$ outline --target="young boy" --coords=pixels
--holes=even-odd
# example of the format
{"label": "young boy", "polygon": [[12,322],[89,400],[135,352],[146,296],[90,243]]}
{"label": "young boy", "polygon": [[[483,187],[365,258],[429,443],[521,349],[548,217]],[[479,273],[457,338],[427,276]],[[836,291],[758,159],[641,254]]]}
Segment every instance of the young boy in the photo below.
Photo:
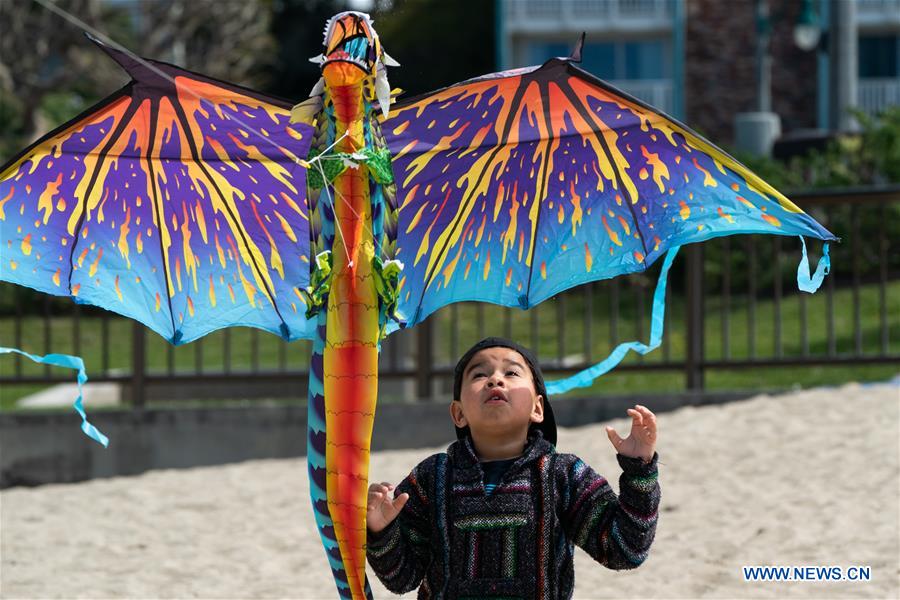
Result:
{"label": "young boy", "polygon": [[611,569],[632,569],[644,562],[655,533],[660,492],[657,482],[656,421],[653,413],[641,405],[627,411],[633,420],[631,434],[624,440],[609,426],[606,431],[624,471],[620,479],[620,494],[617,498],[607,481],[574,455],[555,452],[556,426],[539,365],[527,349],[503,338],[488,338],[476,344],[457,362],[450,413],[459,439],[444,453],[431,456],[415,467],[390,498],[393,487],[386,483],[370,485],[367,518],[369,563],[387,589],[399,594],[419,587],[419,598],[498,597],[539,598],[571,598],[574,584],[573,559],[574,545],[580,546],[596,560]]}

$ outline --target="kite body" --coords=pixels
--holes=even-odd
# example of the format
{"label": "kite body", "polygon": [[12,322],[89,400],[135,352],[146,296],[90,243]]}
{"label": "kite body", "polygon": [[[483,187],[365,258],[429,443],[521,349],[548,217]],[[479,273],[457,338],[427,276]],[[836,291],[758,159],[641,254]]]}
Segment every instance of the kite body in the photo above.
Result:
{"label": "kite body", "polygon": [[[313,353],[309,373],[308,457],[311,499],[319,531],[341,598],[372,597],[365,575],[365,511],[370,445],[377,393],[378,347],[383,336],[399,327],[410,327],[451,302],[478,301],[527,308],[578,284],[643,270],[665,255],[654,304],[650,344],[620,345],[606,361],[551,388],[551,393],[586,384],[616,364],[629,349],[650,352],[662,334],[666,274],[680,245],[738,233],[764,233],[837,239],[795,205],[731,157],[683,125],[577,68],[578,56],[550,60],[542,66],[484,76],[397,104],[391,113],[385,66],[397,66],[383,50],[367,15],[347,11],[326,24],[321,80],[307,101],[297,105],[167,65],[104,48],[134,79],[125,87],[28,148],[0,169],[0,279],[106,308],[140,321],[176,345],[223,327],[242,325],[266,329],[288,340],[312,339]],[[816,278],[800,277],[801,289],[812,292],[828,268],[827,245]],[[53,364],[80,365],[64,356],[29,357]],[[82,429],[100,442],[105,439],[85,421]]]}
{"label": "kite body", "polygon": [[[363,597],[366,593],[365,570],[365,515],[369,449],[377,396],[378,336],[378,298],[373,279],[372,264],[375,257],[368,170],[365,165],[344,170],[334,181],[333,224],[338,231],[339,243],[332,239],[332,276],[326,311],[317,318],[320,331],[313,348],[313,370],[316,381],[310,380],[309,449],[308,456],[313,503],[319,527],[342,596]],[[351,154],[364,146],[362,84],[326,88],[326,101],[333,105],[335,133],[340,141],[334,146],[341,152]]]}
{"label": "kite body", "polygon": [[[328,273],[314,278],[324,283],[324,298],[318,298],[313,287],[306,290],[312,312],[319,310],[310,373],[308,435],[308,461],[311,497],[317,524],[341,597],[372,597],[365,573],[366,506],[370,444],[377,396],[378,351],[385,320],[391,313],[391,298],[395,296],[396,278],[385,274],[380,250],[391,243],[383,237],[384,209],[382,184],[391,180],[370,175],[367,158],[381,138],[378,123],[370,114],[374,80],[381,58],[377,38],[368,20],[354,13],[344,13],[330,20],[326,29],[326,53],[322,58],[322,111],[315,116],[324,146],[317,165],[323,189],[317,205],[322,227],[320,247],[326,248],[316,266]],[[341,162],[329,187],[325,164],[328,149],[335,149]]]}

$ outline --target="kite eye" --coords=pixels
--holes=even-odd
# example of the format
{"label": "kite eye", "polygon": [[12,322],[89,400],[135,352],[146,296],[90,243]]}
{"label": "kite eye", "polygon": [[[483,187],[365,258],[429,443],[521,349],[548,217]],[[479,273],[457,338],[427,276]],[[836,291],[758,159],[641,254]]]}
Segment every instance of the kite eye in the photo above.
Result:
{"label": "kite eye", "polygon": [[355,49],[356,39],[346,41],[343,45],[344,52],[348,57],[353,58]]}

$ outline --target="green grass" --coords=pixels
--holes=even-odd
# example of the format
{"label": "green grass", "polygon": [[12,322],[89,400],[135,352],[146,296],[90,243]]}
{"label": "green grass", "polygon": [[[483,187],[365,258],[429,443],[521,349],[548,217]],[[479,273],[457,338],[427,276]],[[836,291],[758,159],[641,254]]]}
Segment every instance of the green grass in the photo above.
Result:
{"label": "green grass", "polygon": [[[527,312],[486,305],[461,304],[456,310],[458,324],[458,349],[464,349],[485,335],[503,335],[507,333],[538,351],[543,361],[555,359],[559,354],[559,336],[565,337],[564,355],[584,354],[587,325],[584,295],[565,297],[561,308],[558,299],[550,300]],[[625,286],[620,287],[620,317],[615,339],[610,341],[610,308],[608,284],[594,290],[590,326],[591,359],[597,360],[607,355],[616,343],[636,339],[646,341],[649,337],[650,288],[638,293]],[[781,299],[781,356],[802,356],[804,351],[801,329],[801,305],[806,303],[807,350],[810,355],[823,355],[828,353],[827,320],[827,289],[822,289],[814,295],[795,293]],[[723,300],[717,297],[706,297],[705,353],[708,360],[724,360],[726,348],[730,359],[750,359],[750,329],[747,297],[731,297],[728,309],[728,344],[724,343]],[[862,350],[864,354],[875,355],[881,352],[880,300],[877,285],[861,286],[859,298]],[[842,355],[854,353],[855,347],[851,289],[834,291],[833,300],[835,354]],[[776,311],[774,300],[756,300],[753,334],[756,358],[776,357]],[[668,345],[670,358],[676,360],[685,358],[685,307],[683,297],[677,296],[668,300],[666,329],[663,344]],[[900,281],[888,283],[886,292],[888,327],[888,353],[900,354]],[[444,309],[438,319],[439,359],[450,363],[450,310]],[[648,362],[662,362],[665,356],[661,348],[643,359]],[[642,327],[637,314],[637,293],[644,294]],[[537,311],[537,340],[532,338],[531,321]],[[631,354],[623,364],[634,364],[642,359]],[[562,311],[562,328],[558,327],[557,314]]]}
{"label": "green grass", "polygon": [[[173,346],[149,330],[145,333],[147,369],[153,372],[168,372],[170,363],[176,372],[194,372],[198,364],[206,371],[221,372],[224,368],[227,345],[231,361],[231,368],[237,371],[251,369],[254,365],[252,358],[254,346],[258,349],[257,365],[264,369],[279,369],[282,352],[287,369],[308,363],[310,343],[303,341],[286,345],[277,337],[264,332],[247,328],[233,328],[210,334],[198,342],[182,346]],[[115,317],[109,317],[105,369],[102,319],[82,317],[80,327],[80,346],[76,344],[73,322],[68,316],[46,318],[29,316],[21,320],[22,349],[39,354],[47,346],[54,352],[81,355],[89,370],[98,373],[107,369],[111,374],[131,372],[134,324],[131,320]],[[15,338],[15,318],[0,319],[0,338],[4,345],[10,345]],[[46,371],[44,367],[22,358],[21,365],[23,375],[40,375]],[[9,376],[15,373],[17,358],[8,356],[0,364],[0,376]]]}
{"label": "green grass", "polygon": [[[566,296],[560,308],[558,298],[537,306],[537,340],[533,339],[532,314],[488,305],[460,304],[456,310],[459,325],[457,354],[485,335],[508,335],[536,349],[545,363],[559,357],[559,333],[565,334],[564,356],[585,355],[588,327],[583,294]],[[749,303],[746,296],[732,296],[725,312],[722,297],[705,297],[705,353],[707,360],[776,358],[776,309],[774,300],[757,300],[754,310],[753,355],[750,351]],[[708,390],[747,390],[766,391],[839,384],[850,381],[884,381],[900,373],[900,364],[747,368],[741,369],[706,369],[704,387]],[[634,276],[619,285],[620,315],[614,342],[610,340],[611,283],[595,284],[591,306],[590,341],[591,360],[598,363],[621,341],[649,340],[649,318],[653,281],[643,276]],[[791,290],[781,301],[780,357],[824,356],[829,354],[828,321],[828,285],[812,296]],[[686,384],[683,371],[638,371],[614,370],[596,381],[592,387],[571,391],[572,395],[593,396],[643,392],[658,393],[684,391]],[[684,360],[686,348],[685,307],[683,295],[669,298],[663,346],[643,358],[631,352],[623,361],[623,366],[665,361],[664,346],[668,345],[669,360]],[[875,356],[882,353],[879,286],[863,285],[859,294],[861,346],[863,355]],[[836,356],[856,354],[853,315],[853,294],[849,288],[833,291],[833,349]],[[900,281],[889,282],[886,291],[888,331],[887,354],[900,355]],[[438,321],[437,337],[444,342],[439,350],[439,361],[451,362],[449,310],[445,309]],[[801,339],[801,305],[805,304],[808,340]],[[637,316],[638,294],[643,294],[643,325],[639,328]],[[722,332],[726,329],[722,314],[727,314],[727,344]],[[558,312],[563,312],[562,329],[557,324]],[[547,379],[563,377],[552,373]]]}
{"label": "green grass", "polygon": [[[613,337],[610,330],[611,283],[594,284],[590,314],[583,293],[575,293],[547,301],[529,312],[487,305],[461,304],[444,309],[430,319],[434,328],[434,363],[450,366],[464,349],[485,335],[508,335],[537,350],[543,361],[553,361],[560,353],[560,339],[564,339],[563,354],[571,359],[583,358],[589,345],[591,361],[599,361],[620,341],[649,339],[649,317],[654,279],[642,274],[619,280],[619,323]],[[175,372],[223,372],[227,352],[232,371],[306,369],[311,345],[305,341],[286,344],[275,336],[243,327],[214,333],[188,346],[173,347],[151,331],[146,334],[147,371],[158,373]],[[111,316],[107,322],[107,345],[104,353],[102,318],[85,313],[80,322],[80,345],[75,345],[74,321],[68,317],[25,317],[17,324],[13,317],[0,318],[0,345],[12,346],[19,327],[22,349],[35,353],[52,352],[78,354],[84,358],[89,374],[127,374],[131,371],[133,322]],[[896,364],[859,366],[789,367],[707,370],[706,387],[711,390],[768,390],[889,379],[900,371]],[[828,285],[814,295],[802,295],[792,290],[781,300],[780,356],[822,356],[828,354],[827,319]],[[750,359],[748,305],[746,296],[734,295],[725,311],[721,297],[706,296],[705,352],[708,360],[729,359]],[[613,371],[588,388],[572,392],[581,395],[682,391],[686,386],[682,371]],[[864,356],[882,353],[880,296],[877,285],[864,285],[859,294],[861,345]],[[837,356],[855,353],[852,290],[840,289],[833,293],[834,334],[833,343]],[[776,357],[775,302],[770,299],[756,301],[753,333],[756,359]],[[686,351],[684,296],[670,297],[664,343],[671,361],[683,360]],[[900,355],[900,281],[894,281],[887,287],[888,354]],[[19,367],[23,376],[44,376],[45,367],[8,355],[0,357],[0,376],[13,376]],[[0,386],[0,409],[11,409],[19,398],[44,387],[38,384]],[[623,364],[651,363],[665,360],[663,347],[644,358],[629,354]],[[805,348],[801,336],[801,306],[805,302],[808,337]],[[728,345],[724,345],[722,313],[728,314]],[[52,369],[50,375],[67,377],[64,371]],[[455,348],[451,331],[454,321],[457,328]],[[415,332],[402,333],[407,340],[415,339]]]}

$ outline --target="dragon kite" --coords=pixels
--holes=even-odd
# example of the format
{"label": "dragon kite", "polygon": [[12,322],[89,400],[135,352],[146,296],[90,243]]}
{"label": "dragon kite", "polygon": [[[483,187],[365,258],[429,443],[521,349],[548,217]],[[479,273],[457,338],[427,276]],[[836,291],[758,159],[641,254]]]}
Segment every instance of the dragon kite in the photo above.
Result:
{"label": "dragon kite", "polygon": [[[312,504],[340,597],[372,597],[365,573],[365,509],[370,442],[376,405],[379,343],[386,334],[416,324],[449,302],[480,301],[526,309],[578,284],[644,270],[665,256],[655,297],[650,344],[625,343],[595,367],[552,386],[553,392],[584,384],[616,364],[629,348],[645,353],[660,343],[666,272],[679,246],[741,232],[837,239],[798,207],[735,160],[684,125],[578,68],[581,50],[538,66],[486,75],[395,104],[386,69],[398,65],[384,50],[368,15],[346,11],[327,21],[320,78],[307,101],[296,104],[126,52],[94,39],[132,78],[127,85],[30,146],[0,169],[0,279],[107,309],[138,320],[174,344],[185,344],[215,330],[238,325],[268,330],[288,340],[312,339],[313,349],[309,375],[308,463]],[[809,276],[805,250],[797,280],[806,291],[815,290],[829,267],[827,245],[814,277]],[[84,419],[82,428],[99,442],[107,440]],[[80,366],[50,354],[47,363]]]}

